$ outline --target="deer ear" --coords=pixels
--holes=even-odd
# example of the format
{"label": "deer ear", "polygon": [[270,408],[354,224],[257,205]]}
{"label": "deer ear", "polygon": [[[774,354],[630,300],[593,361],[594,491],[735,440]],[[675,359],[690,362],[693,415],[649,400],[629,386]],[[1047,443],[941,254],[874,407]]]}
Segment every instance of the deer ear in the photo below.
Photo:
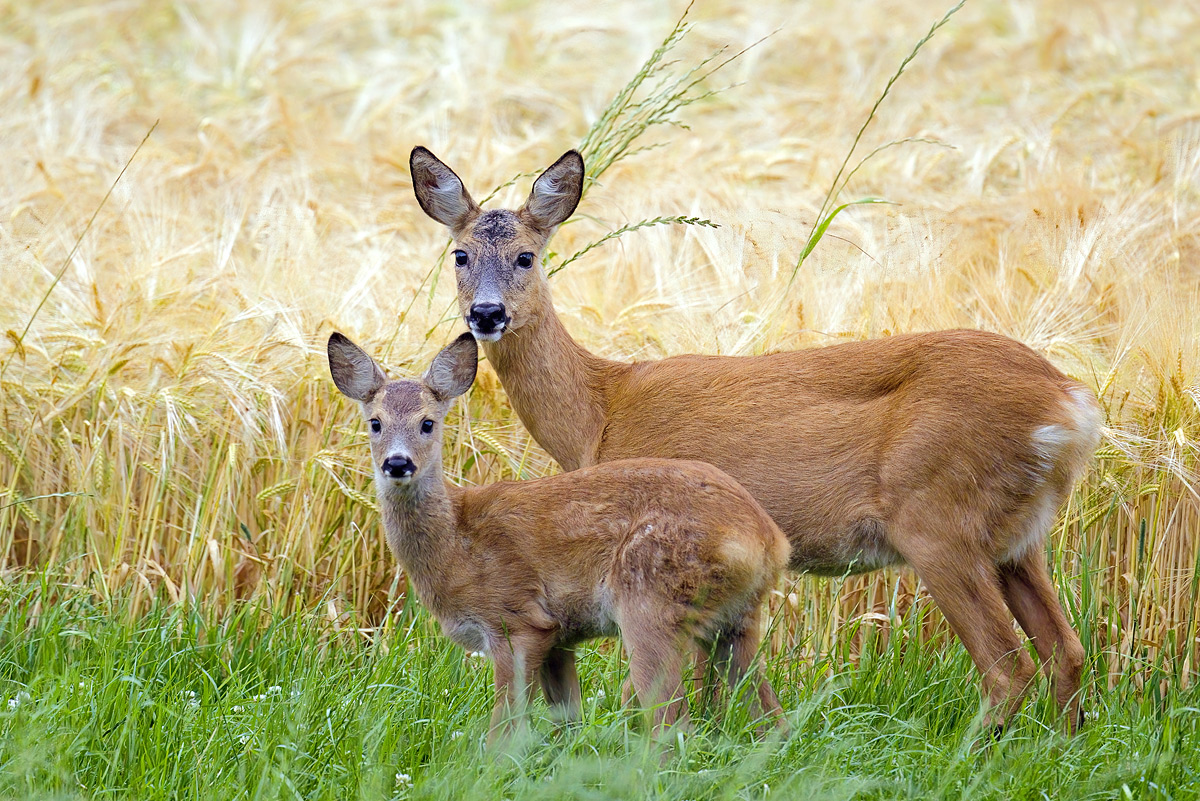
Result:
{"label": "deer ear", "polygon": [[475,380],[478,364],[478,357],[476,341],[471,333],[464,333],[437,354],[424,377],[424,382],[440,401],[448,401],[465,393],[471,386]]}
{"label": "deer ear", "polygon": [[480,207],[471,197],[456,174],[427,149],[418,145],[412,151],[410,157],[410,170],[416,199],[427,215],[450,228],[452,235],[457,235],[471,218],[480,211]]}
{"label": "deer ear", "polygon": [[529,197],[518,213],[528,222],[543,231],[550,231],[570,217],[579,203],[582,193],[585,170],[582,156],[574,149],[566,153],[536,179]]}
{"label": "deer ear", "polygon": [[339,332],[333,332],[326,346],[331,374],[335,384],[341,393],[356,401],[366,402],[387,383],[386,376],[368,354]]}

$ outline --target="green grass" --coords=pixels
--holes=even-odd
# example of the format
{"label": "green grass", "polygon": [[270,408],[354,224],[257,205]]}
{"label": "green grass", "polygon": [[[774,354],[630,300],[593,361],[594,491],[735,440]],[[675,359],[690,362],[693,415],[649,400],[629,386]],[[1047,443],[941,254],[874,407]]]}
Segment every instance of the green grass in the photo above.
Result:
{"label": "green grass", "polygon": [[[1159,116],[1121,103],[1169,91],[1152,70],[1113,66],[1113,53],[1168,46],[1160,62],[1189,52],[1140,25],[1073,30],[1071,87],[1142,86],[1144,91],[1088,91],[1085,105],[994,53],[1051,53],[1040,38],[1014,50],[971,21],[938,35],[956,74],[991,62],[1021,79],[1006,84],[987,71],[959,84],[997,86],[1021,130],[1057,119],[1046,154],[1016,152],[974,100],[954,106],[933,72],[907,79],[909,120],[942,117],[995,139],[958,142],[965,155],[946,169],[862,165],[891,157],[925,128],[891,127],[864,159],[852,160],[894,83],[956,5],[907,54],[848,145],[840,123],[864,88],[832,53],[850,45],[839,39],[789,74],[777,53],[745,68],[752,84],[737,103],[696,105],[709,156],[625,159],[668,144],[685,122],[679,112],[722,91],[712,80],[744,51],[676,49],[690,29],[687,12],[595,119],[555,114],[527,122],[538,147],[486,144],[512,121],[461,117],[452,92],[392,97],[412,131],[457,127],[456,152],[478,154],[473,171],[498,180],[576,142],[612,199],[661,196],[664,206],[608,220],[602,198],[559,235],[547,260],[559,296],[597,318],[590,341],[614,356],[713,349],[711,341],[668,337],[678,317],[625,314],[661,297],[693,314],[694,293],[637,295],[625,310],[604,301],[627,262],[665,268],[668,282],[688,283],[722,262],[671,239],[637,260],[603,246],[642,228],[684,224],[703,234],[710,220],[672,208],[791,208],[793,220],[779,228],[797,255],[771,292],[743,303],[736,327],[761,325],[751,351],[824,344],[825,331],[856,338],[935,325],[981,326],[1025,338],[1099,391],[1111,434],[1052,535],[1056,582],[1091,655],[1082,735],[1062,737],[1044,686],[999,742],[981,730],[976,673],[908,572],[793,584],[795,601],[772,600],[780,616],[769,669],[793,725],[786,741],[757,742],[737,709],[685,739],[663,764],[637,714],[619,708],[624,663],[613,644],[596,644],[584,656],[585,723],[567,734],[540,718],[521,757],[489,757],[480,746],[490,708],[490,667],[447,643],[415,602],[389,615],[397,574],[377,532],[360,425],[331,387],[320,343],[334,313],[387,345],[393,364],[425,363],[430,339],[454,319],[427,237],[431,227],[410,201],[372,193],[389,183],[358,162],[363,183],[349,181],[345,153],[387,163],[365,128],[344,129],[337,115],[263,117],[269,155],[236,133],[262,109],[302,107],[320,86],[330,99],[375,91],[320,66],[353,64],[375,42],[311,34],[343,25],[277,26],[263,46],[311,53],[299,95],[281,68],[260,71],[268,95],[211,106],[209,89],[244,68],[241,44],[186,63],[215,76],[207,82],[169,68],[182,41],[222,42],[167,15],[161,30],[111,12],[84,17],[33,3],[14,29],[54,31],[38,59],[50,80],[12,81],[14,166],[41,161],[21,179],[9,261],[52,279],[46,286],[12,271],[0,464],[0,798],[665,798],[1200,798],[1197,745],[1200,518],[1193,488],[1199,454],[1195,332],[1179,259],[1198,242],[1190,160],[1162,161],[1161,153],[1191,154],[1198,140],[1173,123],[1110,152],[1104,120]],[[927,283],[838,254],[800,269],[841,211],[860,188],[913,203],[915,217],[946,280]],[[477,387],[445,463],[468,483],[548,471],[494,381]],[[214,216],[241,219],[242,197],[212,191],[243,184],[248,197],[290,197],[322,248],[285,249],[292,282],[275,281],[270,227],[211,231]],[[137,84],[142,108],[181,106],[122,183],[123,202],[104,206],[109,179],[133,150],[108,141],[129,123],[126,86]],[[506,99],[530,61],[472,71],[469,59],[458,76]],[[765,115],[796,120],[795,138],[768,151],[740,142]],[[601,63],[543,75],[540,91],[575,99],[580,76],[592,93]],[[378,268],[356,274],[377,221],[398,234]],[[45,145],[84,117],[99,120],[83,148]],[[178,279],[209,268],[208,249],[241,263],[213,282]],[[824,293],[831,266],[861,274],[862,292]],[[204,146],[225,130],[235,146],[196,153],[194,119],[206,119]],[[1079,250],[1092,253],[1083,282],[1058,281]],[[64,272],[81,240],[96,280]],[[1045,117],[1026,97],[1059,98],[1072,115]],[[1012,212],[1053,198],[1045,220],[1028,225]],[[945,225],[921,221],[928,203],[958,210]],[[836,109],[825,128],[806,129],[813,107]],[[402,209],[379,221],[354,211],[361,207]],[[297,308],[256,329],[264,308]],[[426,58],[405,39],[381,49]],[[610,265],[583,281],[583,257]],[[820,185],[828,188],[805,222],[804,205]],[[80,72],[106,80],[81,96]],[[537,54],[512,38],[507,59]],[[871,304],[920,313],[877,317]],[[277,291],[282,283],[312,285],[308,295]],[[1109,214],[1086,218],[1094,201]]]}
{"label": "green grass", "polygon": [[1088,686],[1089,725],[1073,739],[1060,734],[1043,690],[997,742],[979,728],[976,676],[960,646],[902,646],[923,623],[914,613],[890,645],[852,667],[836,650],[815,662],[780,655],[768,664],[793,726],[788,739],[759,742],[734,707],[717,722],[706,717],[663,763],[645,735],[641,717],[619,706],[624,664],[616,648],[598,642],[582,659],[586,721],[576,732],[557,732],[536,703],[533,740],[520,756],[489,756],[481,747],[490,701],[490,667],[446,642],[418,606],[399,611],[385,630],[335,632],[323,610],[280,618],[249,604],[218,620],[167,604],[134,618],[122,601],[99,603],[83,592],[58,597],[46,583],[6,586],[0,623],[0,794],[7,798],[373,798],[628,798],[691,799],[828,798],[1188,798],[1200,796],[1200,758],[1196,746],[1200,692],[1173,684],[1158,698],[1121,680],[1112,691]]}

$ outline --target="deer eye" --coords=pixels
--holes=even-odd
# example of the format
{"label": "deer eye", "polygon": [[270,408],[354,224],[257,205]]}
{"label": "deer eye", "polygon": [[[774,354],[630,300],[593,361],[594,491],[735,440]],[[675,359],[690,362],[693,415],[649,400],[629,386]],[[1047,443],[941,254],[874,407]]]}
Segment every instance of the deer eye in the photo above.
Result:
{"label": "deer eye", "polygon": [[434,421],[430,419],[425,419],[421,425],[421,433],[428,434],[432,432],[434,427]]}
{"label": "deer eye", "polygon": [[528,268],[532,266],[534,258],[534,254],[530,252],[524,252],[519,254],[516,260],[517,267]]}
{"label": "deer eye", "polygon": [[456,266],[462,267],[467,265],[468,261],[468,256],[466,252],[462,250],[455,250],[453,253]]}
{"label": "deer eye", "polygon": [[381,430],[381,424],[380,420],[376,418],[372,418],[369,422],[370,429],[372,433],[379,433]]}

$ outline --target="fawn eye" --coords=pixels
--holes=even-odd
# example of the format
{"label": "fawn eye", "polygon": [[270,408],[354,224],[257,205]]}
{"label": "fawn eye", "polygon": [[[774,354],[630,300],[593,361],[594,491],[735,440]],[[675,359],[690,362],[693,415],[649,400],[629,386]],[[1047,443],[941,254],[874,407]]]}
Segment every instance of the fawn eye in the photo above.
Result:
{"label": "fawn eye", "polygon": [[428,434],[432,432],[434,427],[434,421],[430,419],[425,419],[421,425],[421,433]]}
{"label": "fawn eye", "polygon": [[524,252],[519,254],[516,260],[517,267],[528,268],[532,266],[534,258],[534,254],[530,252]]}
{"label": "fawn eye", "polygon": [[369,422],[370,429],[372,433],[379,433],[381,430],[381,424],[380,420],[376,418],[372,418]]}
{"label": "fawn eye", "polygon": [[462,267],[467,265],[468,261],[468,256],[466,252],[462,250],[455,250],[453,253],[456,266]]}

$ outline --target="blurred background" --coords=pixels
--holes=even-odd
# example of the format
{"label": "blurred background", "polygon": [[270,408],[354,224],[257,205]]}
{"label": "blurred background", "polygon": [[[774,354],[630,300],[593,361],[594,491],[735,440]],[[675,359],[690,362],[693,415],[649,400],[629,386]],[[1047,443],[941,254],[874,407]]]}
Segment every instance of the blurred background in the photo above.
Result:
{"label": "blurred background", "polygon": [[[1071,617],[1109,672],[1189,681],[1198,655],[1200,384],[1200,25],[1192,2],[972,0],[922,48],[890,91],[847,162],[855,137],[897,70],[950,5],[886,0],[733,3],[554,2],[179,2],[0,2],[0,387],[0,580],[10,588],[42,578],[41,604],[75,592],[127,598],[133,612],[159,603],[200,605],[219,614],[251,601],[271,613],[320,608],[335,629],[372,630],[403,602],[405,587],[379,531],[362,423],[329,381],[323,343],[335,326],[371,350],[396,376],[416,373],[459,330],[444,230],[419,211],[406,167],[410,148],[423,143],[456,169],[476,198],[495,206],[521,203],[534,176],[568,148],[583,147],[594,181],[546,259],[557,307],[572,334],[610,359],[647,359],[688,352],[750,354],[945,327],[979,327],[1021,339],[1099,393],[1109,421],[1098,460],[1055,527],[1050,553]],[[879,648],[915,606],[925,615],[924,637],[945,634],[910,571],[891,571],[839,582],[795,577],[773,597],[775,649]],[[541,475],[558,469],[521,427],[488,367],[451,421],[446,466],[464,484]],[[838,174],[878,149],[847,182],[837,200],[887,199],[840,213],[803,265],[796,264]]]}

